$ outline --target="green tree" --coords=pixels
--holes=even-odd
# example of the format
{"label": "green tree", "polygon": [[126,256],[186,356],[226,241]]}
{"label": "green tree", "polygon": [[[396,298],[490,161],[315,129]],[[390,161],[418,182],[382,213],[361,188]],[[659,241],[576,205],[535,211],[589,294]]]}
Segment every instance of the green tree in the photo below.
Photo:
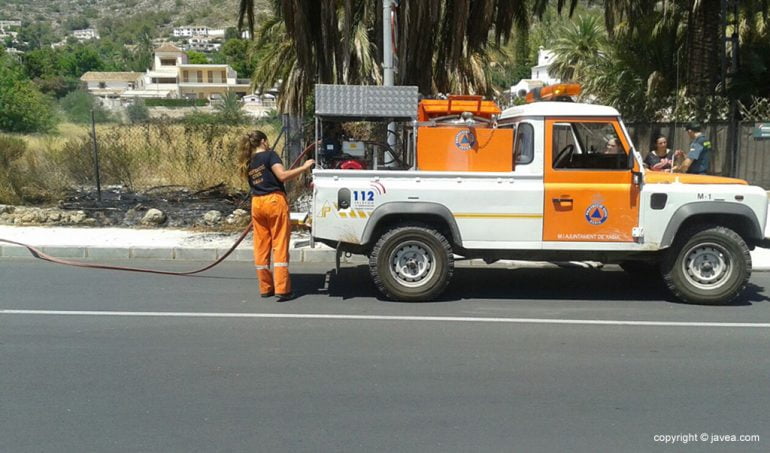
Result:
{"label": "green tree", "polygon": [[69,120],[76,123],[86,124],[91,122],[91,111],[93,110],[94,114],[94,118],[97,123],[107,122],[112,120],[111,116],[95,98],[85,91],[80,90],[69,93],[59,101],[60,107],[65,113]]}
{"label": "green tree", "polygon": [[23,56],[22,63],[29,78],[42,78],[59,74],[59,57],[56,51],[50,48],[42,48],[27,52]]}
{"label": "green tree", "polygon": [[38,21],[25,25],[23,25],[18,36],[18,41],[27,43],[25,50],[32,50],[42,48],[48,46],[57,40],[56,35],[48,22],[42,21]]}
{"label": "green tree", "polygon": [[85,29],[89,27],[89,23],[88,19],[82,16],[72,16],[65,20],[64,25],[64,29],[71,31]]}
{"label": "green tree", "polygon": [[51,130],[55,124],[55,116],[49,99],[42,94],[32,82],[25,78],[21,67],[4,55],[0,55],[0,130],[8,132],[46,132]]}
{"label": "green tree", "polygon": [[189,64],[208,64],[209,61],[205,54],[195,51],[187,51],[188,61]]}
{"label": "green tree", "polygon": [[225,62],[235,69],[239,77],[244,78],[250,78],[254,70],[254,59],[251,58],[251,44],[249,41],[240,39],[231,39],[226,41],[222,47],[221,52],[225,57]]}
{"label": "green tree", "polygon": [[225,30],[225,34],[224,39],[227,41],[233,39],[239,39],[241,36],[237,28],[235,27],[227,27]]}
{"label": "green tree", "polygon": [[80,83],[78,79],[54,75],[32,80],[42,93],[53,97],[59,99],[65,96],[69,93],[77,89]]}
{"label": "green tree", "polygon": [[65,53],[61,56],[60,63],[63,75],[78,78],[88,71],[100,71],[104,69],[104,63],[99,53],[94,47],[88,46],[79,46],[72,52]]}

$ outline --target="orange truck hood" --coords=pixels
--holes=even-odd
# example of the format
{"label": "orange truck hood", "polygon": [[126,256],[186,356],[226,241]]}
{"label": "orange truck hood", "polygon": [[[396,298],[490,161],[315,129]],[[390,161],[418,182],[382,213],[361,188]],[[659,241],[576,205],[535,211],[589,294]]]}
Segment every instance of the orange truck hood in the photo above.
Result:
{"label": "orange truck hood", "polygon": [[653,184],[669,184],[673,183],[690,184],[735,184],[748,185],[747,181],[740,179],[730,178],[717,176],[693,174],[658,172],[649,171],[645,173],[644,178],[646,183]]}

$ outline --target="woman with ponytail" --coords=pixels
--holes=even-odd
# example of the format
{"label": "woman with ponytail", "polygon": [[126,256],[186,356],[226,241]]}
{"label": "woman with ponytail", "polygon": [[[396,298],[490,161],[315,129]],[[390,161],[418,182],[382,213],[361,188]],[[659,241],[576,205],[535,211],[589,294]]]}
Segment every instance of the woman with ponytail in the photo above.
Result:
{"label": "woman with ponytail", "polygon": [[[290,222],[284,182],[295,178],[314,166],[314,160],[309,159],[300,168],[286,170],[279,156],[270,148],[266,134],[260,131],[254,131],[243,136],[239,145],[238,167],[241,175],[248,180],[251,197],[251,214],[254,233],[254,259],[262,297],[277,295],[280,302],[293,298],[288,268],[289,262]],[[270,269],[272,251],[273,273]]]}

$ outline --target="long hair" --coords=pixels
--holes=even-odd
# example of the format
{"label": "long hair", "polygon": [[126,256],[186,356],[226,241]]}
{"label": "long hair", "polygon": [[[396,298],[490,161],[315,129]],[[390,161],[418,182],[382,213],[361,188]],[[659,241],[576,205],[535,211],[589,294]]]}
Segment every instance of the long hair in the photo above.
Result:
{"label": "long hair", "polygon": [[238,147],[238,155],[237,166],[239,175],[245,179],[248,179],[248,169],[253,152],[262,141],[267,139],[266,134],[258,130],[246,134],[241,137]]}

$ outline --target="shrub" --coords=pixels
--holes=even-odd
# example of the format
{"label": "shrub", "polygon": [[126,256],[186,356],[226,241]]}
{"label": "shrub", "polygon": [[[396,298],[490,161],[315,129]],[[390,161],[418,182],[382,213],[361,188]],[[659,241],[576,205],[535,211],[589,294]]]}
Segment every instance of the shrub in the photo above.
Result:
{"label": "shrub", "polygon": [[148,107],[165,107],[169,108],[188,107],[199,107],[206,106],[209,102],[205,99],[151,99],[153,98],[145,100],[145,105]]}
{"label": "shrub", "polygon": [[[120,129],[111,129],[105,134],[97,134],[97,138],[100,169],[100,179],[103,184],[119,184],[132,187],[136,161],[136,156],[125,149],[126,144],[122,139]],[[90,136],[72,139],[65,143],[58,156],[59,165],[64,168],[72,183],[80,185],[95,185],[95,171],[93,147],[93,142]]]}
{"label": "shrub", "polygon": [[5,203],[14,204],[19,202],[24,199],[23,185],[24,177],[18,162],[25,153],[27,149],[26,144],[23,140],[8,136],[0,135],[0,203]]}
{"label": "shrub", "polygon": [[90,94],[81,90],[68,93],[60,102],[60,107],[65,113],[68,119],[73,122],[82,124],[91,122],[91,112],[93,109],[94,115],[94,119],[96,123],[104,123],[112,120],[110,113],[104,109],[102,105]]}
{"label": "shrub", "polygon": [[232,125],[238,125],[247,123],[248,119],[243,110],[243,105],[238,97],[233,93],[228,93],[223,98],[216,106],[217,115],[222,123]]}
{"label": "shrub", "polygon": [[138,123],[142,123],[148,121],[150,117],[148,108],[142,100],[137,100],[126,108],[126,112],[129,122],[133,124]]}

